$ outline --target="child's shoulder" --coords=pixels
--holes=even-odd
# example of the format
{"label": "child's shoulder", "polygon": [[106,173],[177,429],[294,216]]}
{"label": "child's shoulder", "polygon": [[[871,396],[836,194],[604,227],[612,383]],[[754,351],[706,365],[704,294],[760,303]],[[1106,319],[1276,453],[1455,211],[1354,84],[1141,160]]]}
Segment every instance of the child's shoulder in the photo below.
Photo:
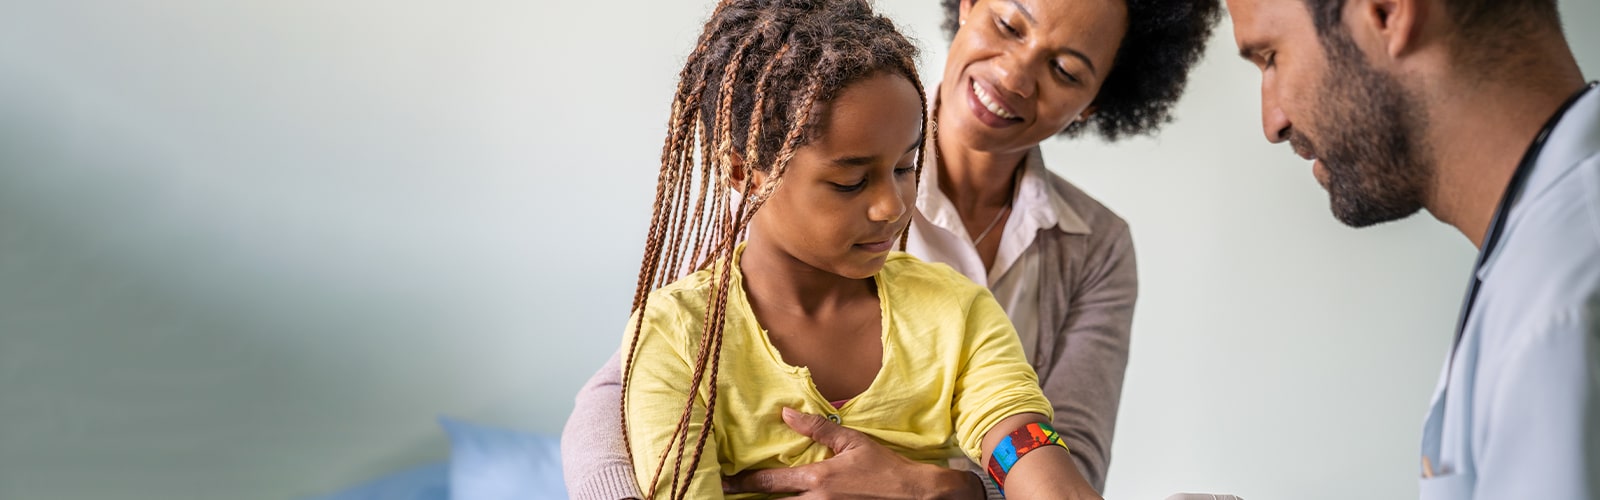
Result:
{"label": "child's shoulder", "polygon": [[706,310],[708,291],[712,285],[713,273],[709,270],[702,270],[685,276],[650,292],[642,312],[636,309],[630,316],[628,333],[632,335],[634,322],[642,321],[642,330],[666,335],[674,345],[698,338],[700,320]]}
{"label": "child's shoulder", "polygon": [[650,292],[648,310],[659,311],[663,309],[699,311],[704,309],[708,292],[711,288],[715,278],[714,269],[707,268],[686,275],[679,279]]}
{"label": "child's shoulder", "polygon": [[886,261],[882,274],[893,288],[931,295],[938,295],[960,300],[970,300],[975,296],[987,292],[986,288],[974,282],[969,278],[943,263],[924,261],[910,254],[902,252],[892,252]]}

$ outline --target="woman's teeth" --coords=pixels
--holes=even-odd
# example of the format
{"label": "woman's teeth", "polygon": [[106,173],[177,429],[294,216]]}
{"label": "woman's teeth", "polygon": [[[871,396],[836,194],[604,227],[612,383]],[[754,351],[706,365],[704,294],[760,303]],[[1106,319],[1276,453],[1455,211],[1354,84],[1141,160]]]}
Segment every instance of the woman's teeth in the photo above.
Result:
{"label": "woman's teeth", "polygon": [[1007,111],[1002,107],[996,104],[993,99],[983,88],[974,82],[972,86],[974,93],[979,99],[982,104],[990,111],[998,116],[1007,119],[1015,119],[1017,116]]}

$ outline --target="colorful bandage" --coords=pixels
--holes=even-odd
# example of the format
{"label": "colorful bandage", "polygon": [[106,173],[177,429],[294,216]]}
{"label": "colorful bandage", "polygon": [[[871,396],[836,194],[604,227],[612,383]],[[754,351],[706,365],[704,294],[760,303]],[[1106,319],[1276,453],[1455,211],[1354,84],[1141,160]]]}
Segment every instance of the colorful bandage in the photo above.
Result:
{"label": "colorful bandage", "polygon": [[1009,472],[1021,457],[1039,448],[1050,445],[1058,445],[1067,450],[1067,446],[1056,431],[1047,423],[1030,423],[1006,436],[995,448],[986,469],[1004,495],[1005,480]]}

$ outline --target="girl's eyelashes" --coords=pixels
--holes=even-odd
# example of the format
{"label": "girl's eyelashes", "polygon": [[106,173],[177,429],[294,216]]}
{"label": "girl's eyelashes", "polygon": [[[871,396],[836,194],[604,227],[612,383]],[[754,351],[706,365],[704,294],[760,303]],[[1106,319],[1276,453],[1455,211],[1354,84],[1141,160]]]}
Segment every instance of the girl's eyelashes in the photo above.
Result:
{"label": "girl's eyelashes", "polygon": [[836,183],[831,183],[836,190],[842,192],[854,192],[864,188],[868,180],[864,178],[858,182],[853,184],[847,185]]}
{"label": "girl's eyelashes", "polygon": [[[865,187],[869,182],[868,178],[864,177],[859,181],[852,184],[844,184],[829,182],[832,188],[840,192],[854,192],[859,191]],[[894,176],[902,176],[912,174],[915,170],[915,165],[909,165],[905,166],[898,166],[893,170]]]}

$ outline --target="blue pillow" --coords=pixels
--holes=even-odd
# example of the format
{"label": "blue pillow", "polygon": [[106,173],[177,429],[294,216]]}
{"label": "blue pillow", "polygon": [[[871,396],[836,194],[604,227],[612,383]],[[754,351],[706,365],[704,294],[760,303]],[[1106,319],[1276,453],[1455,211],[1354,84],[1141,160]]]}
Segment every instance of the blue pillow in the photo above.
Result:
{"label": "blue pillow", "polygon": [[449,465],[441,462],[422,466],[388,475],[340,492],[316,498],[313,500],[450,500]]}
{"label": "blue pillow", "polygon": [[440,422],[451,442],[450,481],[451,500],[494,500],[567,499],[560,463],[559,442],[557,438],[504,429],[485,427],[441,417]]}

